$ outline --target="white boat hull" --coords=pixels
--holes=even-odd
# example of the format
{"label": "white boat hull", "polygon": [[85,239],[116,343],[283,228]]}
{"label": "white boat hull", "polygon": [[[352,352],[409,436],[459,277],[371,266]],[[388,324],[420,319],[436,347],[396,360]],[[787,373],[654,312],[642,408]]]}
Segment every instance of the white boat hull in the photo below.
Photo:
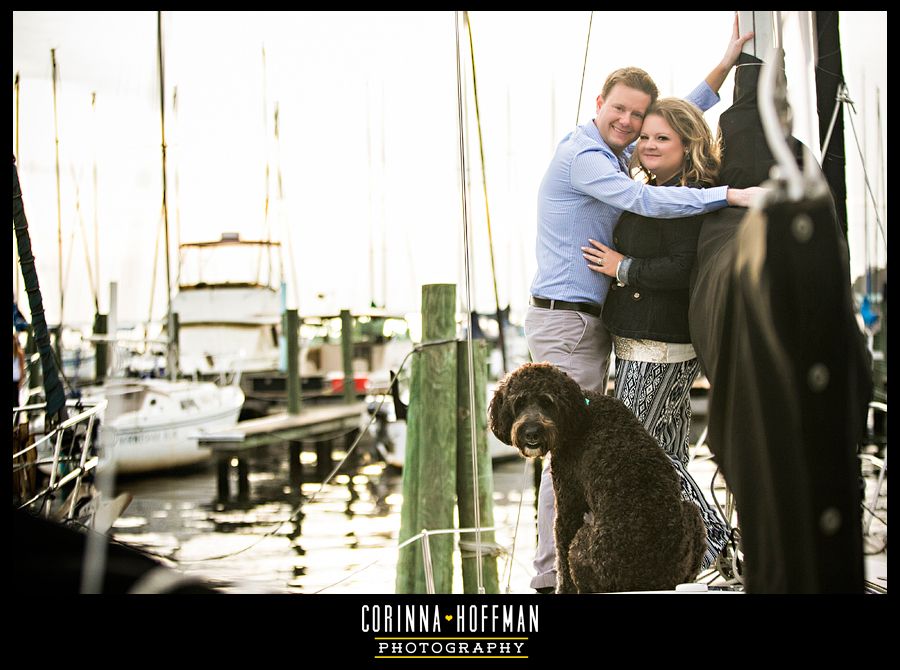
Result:
{"label": "white boat hull", "polygon": [[197,437],[205,431],[217,431],[233,426],[237,421],[244,399],[242,391],[236,387],[219,387],[211,383],[182,381],[142,380],[100,387],[97,391],[105,394],[110,403],[103,418],[104,424],[101,441],[104,454],[104,464],[114,463],[116,472],[120,474],[133,474],[180,467],[198,463],[210,458],[209,450],[198,447]]}
{"label": "white boat hull", "polygon": [[117,427],[115,453],[116,471],[122,474],[138,473],[180,467],[194,464],[207,460],[210,455],[209,450],[198,447],[197,436],[200,432],[220,430],[234,426],[238,418],[243,400],[236,406],[216,415],[204,416],[195,421],[190,420],[157,426]]}

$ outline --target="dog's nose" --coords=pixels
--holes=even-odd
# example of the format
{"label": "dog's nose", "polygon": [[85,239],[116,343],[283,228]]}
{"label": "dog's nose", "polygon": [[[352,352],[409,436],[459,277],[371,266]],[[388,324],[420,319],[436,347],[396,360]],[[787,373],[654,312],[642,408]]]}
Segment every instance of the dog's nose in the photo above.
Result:
{"label": "dog's nose", "polygon": [[538,427],[533,425],[525,426],[524,433],[524,438],[528,441],[535,441],[538,437],[540,432]]}

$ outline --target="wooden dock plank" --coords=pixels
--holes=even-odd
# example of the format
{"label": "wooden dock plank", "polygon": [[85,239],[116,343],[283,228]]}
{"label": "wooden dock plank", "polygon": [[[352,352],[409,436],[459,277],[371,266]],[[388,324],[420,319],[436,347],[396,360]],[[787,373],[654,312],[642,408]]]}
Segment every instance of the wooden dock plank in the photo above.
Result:
{"label": "wooden dock plank", "polygon": [[366,402],[346,404],[305,408],[298,414],[281,413],[240,422],[231,428],[220,431],[200,434],[197,438],[200,447],[210,448],[213,452],[242,450],[277,441],[288,440],[298,440],[345,428],[360,420],[366,411]]}

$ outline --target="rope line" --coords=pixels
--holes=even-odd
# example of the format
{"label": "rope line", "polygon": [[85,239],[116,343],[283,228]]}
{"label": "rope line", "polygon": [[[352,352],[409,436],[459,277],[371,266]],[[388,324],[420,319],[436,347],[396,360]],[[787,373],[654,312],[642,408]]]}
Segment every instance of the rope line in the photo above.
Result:
{"label": "rope line", "polygon": [[[468,12],[463,12],[468,32],[472,70],[473,95],[475,102],[476,119],[479,143],[479,149],[485,205],[488,246],[491,265],[491,275],[494,294],[498,325],[498,339],[501,350],[504,374],[507,370],[506,351],[499,294],[496,276],[496,267],[487,189],[486,166],[483,143],[483,139],[477,83],[474,49],[472,30]],[[467,245],[466,251],[468,255],[471,251]],[[469,290],[467,273],[467,291]]]}
{"label": "rope line", "polygon": [[588,31],[585,52],[581,84],[579,94],[578,107],[576,111],[576,120],[575,125],[578,125],[582,100],[588,55],[593,17],[594,11],[592,10],[590,14]]}
{"label": "rope line", "polygon": [[[407,539],[396,547],[398,550],[406,547],[414,542],[432,535],[473,533],[484,531],[496,531],[499,527],[493,526],[479,529],[474,528],[425,530]],[[383,561],[379,558],[343,577],[339,580],[318,590],[313,592],[313,594],[318,594],[332,588],[358,574]],[[501,545],[495,545],[501,552],[506,553]]]}
{"label": "rope line", "polygon": [[[472,245],[470,238],[470,230],[464,174],[463,170],[461,184],[463,216],[464,270],[466,312],[469,320],[466,336],[467,348],[469,400],[469,416],[473,481],[473,508],[476,526],[476,558],[477,592],[483,595],[483,558],[481,550],[480,511],[478,476],[475,394],[474,385],[474,357],[472,335],[475,319],[472,309],[471,261]],[[482,167],[483,184],[486,206],[487,208],[487,191],[480,119],[475,78],[475,64],[471,28],[467,11],[463,11],[463,16],[468,29],[475,95],[476,111]],[[462,94],[461,56],[459,44],[458,12],[456,16],[457,36],[457,73],[458,113],[461,154],[461,167],[465,167],[462,118],[463,101]],[[488,233],[490,238],[490,219],[488,211]],[[493,253],[491,247],[492,269],[493,271]],[[495,279],[494,283],[495,297],[497,289]],[[430,567],[430,561],[426,561],[426,566]]]}
{"label": "rope line", "polygon": [[852,130],[861,162],[861,166],[863,171],[866,188],[871,198],[877,226],[882,236],[883,241],[886,243],[886,234],[883,222],[879,214],[879,209],[869,180],[868,171],[865,160],[857,133],[854,121],[855,110],[851,107],[852,112],[849,116]]}
{"label": "rope line", "polygon": [[507,572],[507,582],[506,593],[511,593],[512,564],[514,559],[516,543],[524,497],[521,492],[524,492],[527,481],[527,473],[528,461],[524,460],[523,479],[521,488],[519,504],[517,509],[517,513],[512,545],[506,567],[503,572]]}

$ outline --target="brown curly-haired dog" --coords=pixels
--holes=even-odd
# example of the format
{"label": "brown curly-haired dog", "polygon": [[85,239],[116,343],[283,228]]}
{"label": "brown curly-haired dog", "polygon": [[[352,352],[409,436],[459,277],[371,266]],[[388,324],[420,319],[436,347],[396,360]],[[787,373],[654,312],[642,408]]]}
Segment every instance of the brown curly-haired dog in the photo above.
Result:
{"label": "brown curly-haired dog", "polygon": [[519,449],[526,458],[552,454],[552,476],[556,502],[556,535],[558,593],[668,590],[697,578],[705,548],[706,530],[695,503],[682,501],[676,472],[664,451],[625,405],[617,399],[584,389],[552,364],[524,364],[501,381],[489,406],[490,427],[498,439]]}

